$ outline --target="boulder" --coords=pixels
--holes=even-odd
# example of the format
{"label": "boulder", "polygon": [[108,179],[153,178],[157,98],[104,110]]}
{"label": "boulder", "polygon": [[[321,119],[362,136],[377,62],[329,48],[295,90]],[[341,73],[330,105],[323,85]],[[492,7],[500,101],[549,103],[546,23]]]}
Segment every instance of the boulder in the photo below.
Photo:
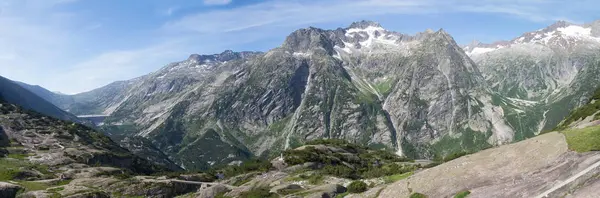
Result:
{"label": "boulder", "polygon": [[12,198],[16,196],[17,192],[18,192],[23,189],[22,187],[14,184],[4,182],[0,182],[0,197],[5,198]]}
{"label": "boulder", "polygon": [[206,182],[213,182],[215,179],[215,177],[209,174],[206,174],[203,173],[199,174],[180,175],[177,179],[189,181]]}
{"label": "boulder", "polygon": [[283,171],[283,172],[287,172],[289,173],[294,172],[305,169],[311,169],[315,170],[316,169],[320,169],[324,167],[324,165],[320,163],[312,162],[305,162],[307,163],[286,167]]}
{"label": "boulder", "polygon": [[217,185],[208,186],[205,188],[200,188],[196,194],[196,198],[213,198],[217,195],[221,193],[225,193],[231,191],[231,190],[228,186],[220,184],[215,184]]}
{"label": "boulder", "polygon": [[65,197],[66,198],[110,198],[110,195],[104,192],[97,191],[94,191],[90,192],[86,192],[78,194],[72,195]]}
{"label": "boulder", "polygon": [[241,186],[234,188],[230,191],[225,194],[225,196],[230,197],[240,197],[242,193],[252,190],[252,186]]}
{"label": "boulder", "polygon": [[53,194],[44,190],[40,190],[38,191],[34,191],[28,192],[24,194],[19,195],[19,198],[51,198]]}
{"label": "boulder", "polygon": [[271,188],[270,192],[274,193],[285,194],[289,194],[285,192],[298,191],[303,190],[303,187],[297,184],[284,184],[282,185],[276,186],[272,188]]}
{"label": "boulder", "polygon": [[310,191],[314,191],[318,193],[314,193],[307,196],[309,198],[332,198],[336,197],[336,195],[346,192],[347,189],[343,186],[338,184],[328,184],[326,185],[320,186],[313,189],[310,189]]}
{"label": "boulder", "polygon": [[24,180],[29,181],[38,180],[44,177],[44,175],[38,171],[30,170],[20,170],[14,175],[13,179],[20,180]]}
{"label": "boulder", "polygon": [[154,197],[173,197],[194,192],[196,192],[200,189],[201,185],[196,183],[184,182],[169,180],[164,181],[158,180],[144,180],[144,181],[133,183],[131,183],[123,188],[122,194],[127,195],[137,196]]}

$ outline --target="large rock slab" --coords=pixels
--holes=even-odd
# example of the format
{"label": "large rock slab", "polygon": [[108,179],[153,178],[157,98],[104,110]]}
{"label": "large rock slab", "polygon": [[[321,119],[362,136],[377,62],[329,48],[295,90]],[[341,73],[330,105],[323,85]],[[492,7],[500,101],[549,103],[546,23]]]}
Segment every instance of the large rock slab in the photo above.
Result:
{"label": "large rock slab", "polygon": [[231,187],[230,189],[227,185],[218,184],[216,185],[208,186],[205,188],[200,188],[196,194],[196,198],[213,198],[217,195],[221,193],[223,193],[231,191]]}
{"label": "large rock slab", "polygon": [[0,182],[0,197],[5,198],[12,198],[16,196],[17,192],[18,192],[23,189],[21,186],[16,185],[9,183],[4,182]]}
{"label": "large rock slab", "polygon": [[344,193],[347,189],[345,187],[338,184],[328,184],[316,188],[310,189],[310,191],[314,191],[317,193],[313,193],[305,197],[312,198],[333,198],[340,194]]}
{"label": "large rock slab", "polygon": [[[418,192],[431,197],[453,197],[457,192],[468,190],[472,192],[471,197],[533,197],[550,188],[555,180],[563,179],[595,162],[593,154],[580,154],[569,152],[565,138],[562,134],[554,132],[512,144],[490,149],[456,159],[443,164],[420,172],[404,180],[399,181],[388,186],[380,193],[378,197],[408,197],[411,193]],[[367,194],[373,195],[380,189],[371,189]],[[349,197],[365,197],[365,195],[353,195]]]}

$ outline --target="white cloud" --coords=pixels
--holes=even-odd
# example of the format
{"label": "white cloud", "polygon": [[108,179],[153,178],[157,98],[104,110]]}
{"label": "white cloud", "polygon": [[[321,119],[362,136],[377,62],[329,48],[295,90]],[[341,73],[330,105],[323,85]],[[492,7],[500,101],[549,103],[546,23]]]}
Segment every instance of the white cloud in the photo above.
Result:
{"label": "white cloud", "polygon": [[[74,65],[54,74],[54,81],[46,84],[49,87],[64,87],[60,91],[68,94],[77,93],[105,85],[111,82],[138,77],[140,73],[148,73],[160,67],[162,63],[173,61],[185,56],[183,51],[179,51],[179,42],[169,42],[152,46],[128,50],[118,50],[106,52]],[[64,85],[70,85],[65,88]]]}
{"label": "white cloud", "polygon": [[207,5],[226,5],[231,3],[233,1],[231,0],[204,0],[204,3]]}

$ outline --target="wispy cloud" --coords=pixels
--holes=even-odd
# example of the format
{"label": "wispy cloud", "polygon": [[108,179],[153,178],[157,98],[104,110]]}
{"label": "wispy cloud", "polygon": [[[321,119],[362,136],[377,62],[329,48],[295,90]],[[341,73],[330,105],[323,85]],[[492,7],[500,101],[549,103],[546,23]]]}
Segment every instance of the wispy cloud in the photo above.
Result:
{"label": "wispy cloud", "polygon": [[[86,1],[68,0],[0,0],[0,28],[0,42],[0,75],[34,84],[38,84],[56,91],[74,93],[90,90],[117,80],[123,80],[139,76],[155,70],[171,61],[185,58],[190,53],[214,53],[230,48],[268,39],[274,40],[273,48],[291,31],[297,28],[328,23],[347,24],[355,20],[382,17],[403,17],[418,20],[429,14],[462,14],[481,13],[501,16],[544,24],[548,24],[555,20],[584,21],[586,13],[592,13],[600,4],[595,0],[566,1],[562,0],[267,0],[251,4],[235,5],[241,1],[221,0],[208,0],[195,2],[203,9],[196,12],[182,3],[177,6],[167,7],[172,2],[164,2],[165,6],[149,11],[156,16],[157,11],[166,16],[154,18],[134,14],[121,17],[139,17],[139,19],[123,18],[128,23],[117,25],[120,29],[112,34],[86,34],[92,32],[102,32],[116,27],[105,20],[105,12],[93,19],[85,20],[78,16],[78,12],[68,12],[62,6]],[[126,41],[127,46],[112,46],[120,43],[103,43],[97,39],[97,35]],[[127,26],[138,22],[144,26],[142,30]],[[230,5],[225,7],[209,6],[204,5]],[[249,47],[244,50],[254,50],[257,48]],[[150,20],[170,20],[168,21],[148,21]],[[90,53],[81,53],[89,49]]]}
{"label": "wispy cloud", "polygon": [[204,33],[239,31],[264,26],[295,26],[316,23],[337,21],[349,18],[359,18],[395,14],[414,14],[447,13],[495,13],[537,22],[543,22],[554,21],[558,19],[570,19],[566,17],[577,13],[558,13],[555,8],[560,8],[561,1],[566,7],[585,6],[558,0],[524,0],[520,1],[514,0],[339,0],[317,1],[302,1],[272,0],[261,3],[225,10],[218,10],[189,15],[164,25],[166,29],[186,30]]}
{"label": "wispy cloud", "polygon": [[164,15],[169,16],[173,15],[178,9],[179,11],[179,6],[172,6],[168,8],[164,11]]}
{"label": "wispy cloud", "polygon": [[231,0],[204,0],[204,4],[209,5],[226,5],[231,3],[233,1]]}
{"label": "wispy cloud", "polygon": [[[70,33],[62,22],[71,21],[65,17],[67,13],[46,12],[47,9],[57,5],[67,3],[62,0],[37,1],[37,0],[24,1],[9,0],[0,2],[0,27],[7,27],[5,28],[0,28],[0,53],[3,57],[0,61],[0,74],[7,77],[25,80],[37,80],[37,83],[42,84],[41,75],[53,70],[51,64],[56,63],[56,58],[67,51],[70,39],[77,40],[77,38],[69,38]],[[23,15],[23,13],[32,13],[29,15]]]}
{"label": "wispy cloud", "polygon": [[142,47],[138,49],[122,50],[111,51],[103,53],[64,69],[59,72],[53,73],[54,81],[46,85],[52,87],[59,87],[67,84],[70,86],[59,91],[66,93],[76,93],[93,88],[102,86],[114,81],[135,78],[141,73],[148,73],[161,66],[161,62],[156,62],[156,60],[169,60],[174,61],[179,57],[183,58],[185,52],[181,51],[180,41],[168,42],[147,47]]}
{"label": "wispy cloud", "polygon": [[423,9],[413,10],[416,8],[428,6],[429,2],[417,0],[399,1],[367,0],[369,1],[344,0],[318,1],[309,3],[305,2],[276,0],[252,5],[235,8],[228,10],[218,10],[189,15],[166,24],[164,29],[179,30],[187,30],[202,33],[228,32],[237,31],[263,26],[293,26],[323,22],[334,21],[350,17],[354,18],[395,13],[411,13],[417,11],[422,11]]}

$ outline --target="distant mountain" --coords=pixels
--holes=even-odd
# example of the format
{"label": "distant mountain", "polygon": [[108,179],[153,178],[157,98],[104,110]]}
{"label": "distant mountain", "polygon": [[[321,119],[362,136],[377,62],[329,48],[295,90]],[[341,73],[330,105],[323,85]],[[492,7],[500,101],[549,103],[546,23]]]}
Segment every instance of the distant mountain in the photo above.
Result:
{"label": "distant mountain", "polygon": [[571,111],[567,117],[558,125],[556,129],[579,128],[584,128],[589,126],[600,125],[600,85],[598,85],[599,88],[597,89],[587,102],[587,103]]}
{"label": "distant mountain", "polygon": [[124,146],[143,143],[149,148],[155,148],[183,167],[190,169],[200,169],[255,157],[273,156],[283,149],[293,148],[308,140],[323,138],[339,138],[377,148],[388,149],[413,158],[439,158],[456,152],[477,150],[529,138],[554,127],[574,108],[584,104],[600,79],[597,74],[600,61],[599,22],[582,25],[559,22],[544,29],[524,34],[512,40],[485,44],[477,42],[461,47],[444,30],[434,31],[430,30],[412,35],[388,31],[376,22],[361,21],[335,30],[325,30],[312,27],[295,31],[288,36],[282,45],[265,53],[228,51],[211,55],[192,55],[186,60],[169,64],[156,72],[131,80],[116,82],[92,91],[67,97],[45,92],[60,107],[76,114],[98,114],[109,115],[102,126],[109,134],[118,134],[120,140],[131,137]]}
{"label": "distant mountain", "polygon": [[186,60],[170,64],[156,72],[134,79],[116,83],[85,93],[74,95],[75,102],[61,106],[79,114],[108,114],[105,127],[110,127],[113,134],[128,131],[129,136],[144,137],[179,164],[189,169],[203,168],[258,156],[272,156],[287,148],[293,148],[307,140],[323,138],[340,138],[377,148],[385,148],[410,157],[427,158],[439,157],[464,150],[472,151],[513,141],[517,127],[511,127],[510,120],[506,120],[503,113],[524,106],[491,91],[486,85],[485,79],[477,67],[448,33],[442,30],[421,32],[415,35],[407,35],[386,30],[374,22],[362,21],[351,24],[348,28],[325,30],[312,27],[296,31],[289,35],[281,46],[265,53],[227,51],[212,55],[192,55]]}
{"label": "distant mountain", "polygon": [[478,65],[491,89],[503,95],[536,106],[538,113],[534,116],[529,115],[518,118],[528,123],[532,123],[529,119],[544,120],[540,125],[547,130],[553,128],[574,108],[585,104],[592,93],[600,83],[600,21],[581,25],[560,21],[544,29],[526,33],[510,41],[502,41],[491,44],[474,43],[463,48]]}
{"label": "distant mountain", "polygon": [[[73,102],[75,97],[66,95],[57,94],[39,86],[35,85],[30,85],[25,83],[12,81],[4,78],[0,78],[2,84],[0,84],[0,95],[6,102],[18,105],[27,109],[62,120],[72,121],[89,125],[93,125],[89,121],[80,119],[73,115],[60,109],[47,101],[53,101],[60,104],[74,104]],[[160,151],[156,149],[149,143],[133,138],[128,138],[124,141],[130,143],[123,145],[137,155],[145,158],[150,161],[164,166],[172,170],[182,169],[176,165],[166,156]],[[113,136],[117,140],[121,141],[124,137]]]}
{"label": "distant mountain", "polygon": [[[51,116],[58,119],[67,120],[77,122],[83,122],[75,116],[55,106],[39,95],[43,95],[45,89],[39,87],[35,88],[33,87],[25,88],[15,82],[0,76],[0,94],[7,102],[15,104],[27,109],[39,112],[46,115]],[[36,90],[35,93],[29,90]]]}
{"label": "distant mountain", "polygon": [[46,116],[32,110],[23,110],[20,106],[10,103],[4,93],[0,99],[0,136],[7,137],[11,140],[9,144],[0,144],[0,147],[6,147],[11,145],[26,148],[28,153],[32,156],[39,156],[38,162],[47,165],[52,165],[52,169],[58,169],[58,166],[68,166],[72,163],[79,163],[91,165],[105,165],[119,167],[131,170],[136,172],[149,174],[167,169],[155,165],[137,157],[127,150],[121,147],[106,136],[86,126],[79,124]]}

